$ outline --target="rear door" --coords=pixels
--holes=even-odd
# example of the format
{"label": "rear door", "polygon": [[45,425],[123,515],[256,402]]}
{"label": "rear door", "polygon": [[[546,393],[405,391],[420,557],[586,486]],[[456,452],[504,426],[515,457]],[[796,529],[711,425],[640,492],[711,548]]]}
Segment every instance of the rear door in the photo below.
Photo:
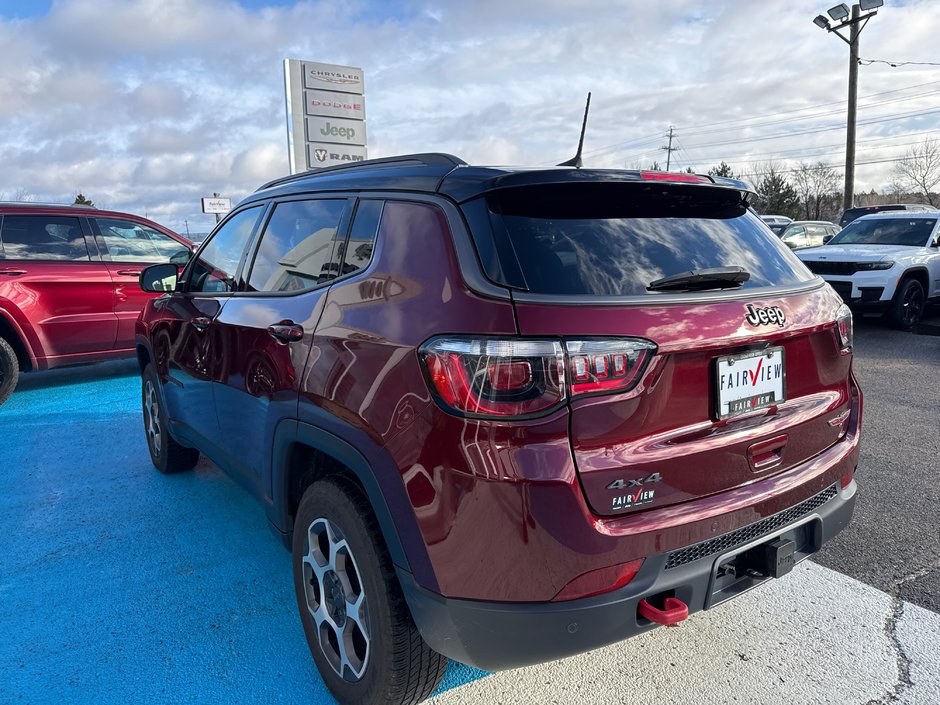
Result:
{"label": "rear door", "polygon": [[134,348],[136,320],[146,302],[156,295],[142,291],[139,285],[139,274],[147,265],[175,260],[183,264],[187,262],[191,253],[187,245],[156,229],[129,219],[111,216],[88,218],[113,282],[113,308],[117,321],[117,333],[115,348],[124,349]]}
{"label": "rear door", "polygon": [[112,306],[112,284],[106,265],[102,263],[83,218],[68,215],[29,213],[4,215],[0,227],[0,301],[23,312],[35,332],[38,344],[37,355],[52,365],[68,362],[71,356],[88,355],[112,350],[115,341],[117,325]]}
{"label": "rear door", "polygon": [[[519,331],[522,336],[562,336],[568,351],[572,449],[587,498],[596,513],[611,514],[655,508],[736,489],[804,462],[839,440],[842,429],[834,420],[849,407],[850,356],[841,354],[833,328],[840,301],[747,211],[738,192],[706,186],[645,186],[633,184],[611,189],[610,184],[522,188],[489,196],[495,237],[509,239],[527,289],[514,295]],[[702,291],[648,289],[652,282],[675,274],[718,267],[742,267],[751,277],[739,287]]]}

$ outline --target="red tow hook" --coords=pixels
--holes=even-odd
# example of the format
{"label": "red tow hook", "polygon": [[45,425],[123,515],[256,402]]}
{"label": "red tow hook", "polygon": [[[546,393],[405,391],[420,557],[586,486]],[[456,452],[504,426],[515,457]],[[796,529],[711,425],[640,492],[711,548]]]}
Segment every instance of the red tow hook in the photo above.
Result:
{"label": "red tow hook", "polygon": [[645,599],[641,600],[638,605],[638,611],[641,616],[657,624],[667,626],[675,626],[680,622],[687,619],[689,613],[688,606],[676,597],[668,597],[664,599],[663,609],[659,609],[651,604]]}

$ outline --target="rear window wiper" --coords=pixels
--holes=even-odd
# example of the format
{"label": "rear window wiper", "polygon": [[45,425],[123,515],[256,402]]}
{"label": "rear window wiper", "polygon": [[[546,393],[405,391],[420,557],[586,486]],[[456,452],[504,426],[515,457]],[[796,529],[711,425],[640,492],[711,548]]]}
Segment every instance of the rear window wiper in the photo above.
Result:
{"label": "rear window wiper", "polygon": [[675,290],[701,290],[738,287],[750,278],[750,273],[741,267],[719,267],[690,271],[664,277],[650,282],[646,289],[650,291]]}

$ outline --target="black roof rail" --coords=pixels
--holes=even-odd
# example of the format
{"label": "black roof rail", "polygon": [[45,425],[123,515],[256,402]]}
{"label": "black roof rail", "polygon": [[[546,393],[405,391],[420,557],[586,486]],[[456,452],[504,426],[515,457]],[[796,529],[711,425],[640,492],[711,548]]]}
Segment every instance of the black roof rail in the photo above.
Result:
{"label": "black roof rail", "polygon": [[455,156],[445,153],[419,153],[398,156],[372,159],[313,169],[282,177],[263,184],[256,192],[299,179],[316,177],[322,174],[343,171],[389,166],[409,166],[450,167],[467,166],[466,162]]}

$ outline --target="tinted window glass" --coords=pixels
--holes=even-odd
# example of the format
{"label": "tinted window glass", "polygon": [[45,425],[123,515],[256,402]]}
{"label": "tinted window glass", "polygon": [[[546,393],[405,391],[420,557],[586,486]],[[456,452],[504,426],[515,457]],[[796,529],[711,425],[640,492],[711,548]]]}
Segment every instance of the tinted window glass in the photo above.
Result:
{"label": "tinted window glass", "polygon": [[857,220],[852,222],[829,242],[830,245],[843,244],[899,245],[924,247],[927,243],[931,233],[937,222],[937,218],[913,218],[889,217],[867,220]]}
{"label": "tinted window glass", "polygon": [[78,218],[63,216],[8,215],[3,217],[2,230],[0,234],[3,257],[7,259],[86,261],[90,259]]}
{"label": "tinted window glass", "polygon": [[325,200],[293,201],[278,204],[262,236],[248,282],[249,289],[253,291],[278,292],[309,289],[334,277],[336,273],[333,257],[341,218],[346,205],[346,200]]}
{"label": "tinted window glass", "polygon": [[695,187],[674,187],[631,184],[586,184],[513,188],[488,196],[494,228],[506,231],[524,274],[528,290],[534,293],[607,296],[648,295],[647,285],[660,278],[699,269],[739,266],[751,273],[742,288],[794,285],[812,279],[812,275],[763,225],[758,217],[749,212],[740,195],[733,191]]}
{"label": "tinted window glass", "polygon": [[188,287],[188,291],[219,292],[233,291],[236,283],[234,278],[242,255],[263,208],[259,206],[244,210],[230,217],[210,238],[192,267]]}
{"label": "tinted window glass", "polygon": [[339,255],[344,255],[342,261],[342,273],[347,274],[366,267],[371,260],[373,252],[376,234],[384,205],[382,201],[363,200],[359,202],[348,240],[340,245]]}
{"label": "tinted window glass", "polygon": [[112,260],[130,262],[156,262],[168,261],[175,255],[182,253],[188,260],[188,252],[186,247],[172,238],[153,229],[128,220],[105,218],[95,218],[101,237]]}

